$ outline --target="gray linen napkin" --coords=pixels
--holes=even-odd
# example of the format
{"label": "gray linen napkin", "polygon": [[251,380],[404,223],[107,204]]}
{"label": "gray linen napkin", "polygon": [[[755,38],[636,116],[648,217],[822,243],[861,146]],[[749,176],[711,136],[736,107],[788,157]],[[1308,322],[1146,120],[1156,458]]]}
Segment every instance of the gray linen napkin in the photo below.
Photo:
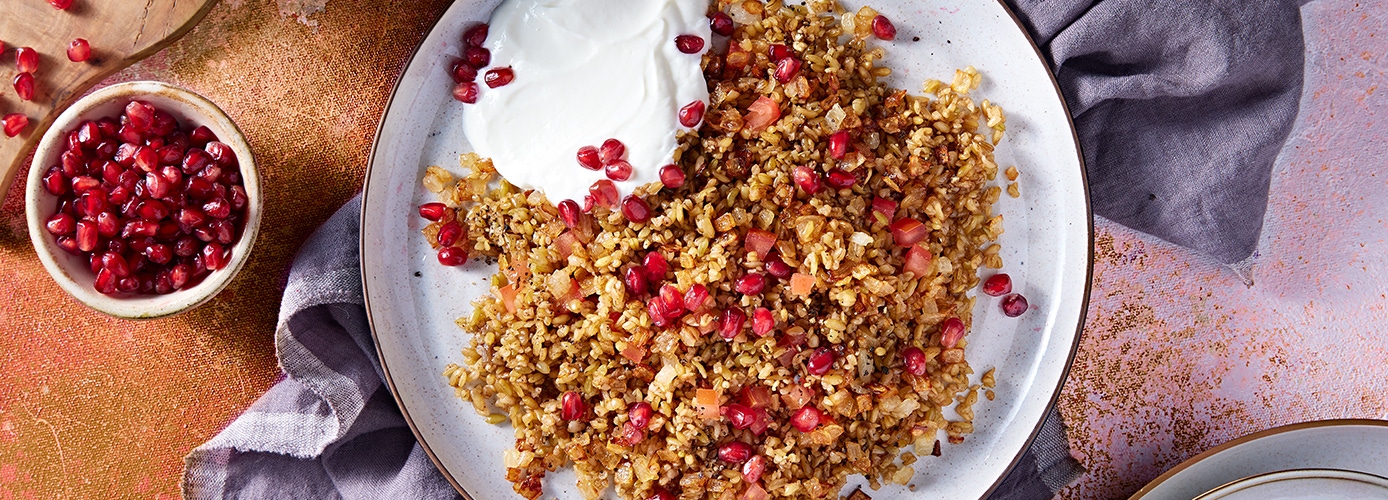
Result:
{"label": "gray linen napkin", "polygon": [[[335,498],[352,499],[438,499],[458,496],[419,447],[383,382],[379,359],[365,318],[358,254],[360,196],[346,204],[308,240],[293,264],[282,303],[276,338],[277,356],[286,375],[220,434],[192,451],[186,458],[182,492],[187,499]],[[1036,440],[993,498],[1016,500],[1050,498],[1052,492],[1073,480],[1082,470],[1070,456],[1059,416],[1053,408]]]}

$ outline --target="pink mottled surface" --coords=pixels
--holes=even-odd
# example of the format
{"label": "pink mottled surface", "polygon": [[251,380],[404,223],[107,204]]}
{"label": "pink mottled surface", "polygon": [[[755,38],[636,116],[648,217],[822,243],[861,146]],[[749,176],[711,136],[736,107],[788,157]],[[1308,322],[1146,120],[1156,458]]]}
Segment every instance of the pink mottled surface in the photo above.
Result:
{"label": "pink mottled surface", "polygon": [[1270,199],[1252,287],[1246,287],[1234,272],[1208,259],[1102,219],[1097,222],[1093,292],[1081,346],[1060,401],[1073,449],[1090,472],[1060,494],[1062,498],[1125,498],[1164,471],[1205,450],[1243,435],[1288,423],[1342,417],[1379,418],[1388,414],[1388,231],[1388,126],[1388,116],[1388,11],[1381,2],[1321,1],[1303,6],[1307,69],[1300,117],[1274,169]]}

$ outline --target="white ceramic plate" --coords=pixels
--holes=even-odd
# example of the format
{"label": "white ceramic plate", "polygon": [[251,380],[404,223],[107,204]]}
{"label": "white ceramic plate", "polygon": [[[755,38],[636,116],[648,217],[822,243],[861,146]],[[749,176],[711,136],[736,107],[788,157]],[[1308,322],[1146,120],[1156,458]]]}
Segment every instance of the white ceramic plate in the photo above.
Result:
{"label": "white ceramic plate", "polygon": [[1388,480],[1380,476],[1359,472],[1331,469],[1299,469],[1257,475],[1230,483],[1200,496],[1195,500],[1295,500],[1306,499],[1329,500],[1357,500],[1388,499]]}
{"label": "white ceramic plate", "polygon": [[[1260,432],[1231,441],[1191,458],[1163,474],[1133,495],[1132,500],[1188,500],[1239,480],[1272,473],[1303,469],[1333,469],[1388,477],[1388,420],[1325,420],[1289,425]],[[1370,496],[1358,498],[1386,498]]]}
{"label": "white ceramic plate", "polygon": [[[1083,168],[1071,121],[1049,71],[1025,32],[999,1],[892,0],[872,3],[900,29],[896,42],[888,44],[887,64],[895,69],[892,84],[918,93],[922,82],[930,77],[949,81],[955,69],[974,64],[986,79],[975,95],[1000,104],[1007,113],[1008,133],[996,153],[999,164],[1020,166],[1021,199],[1004,197],[997,208],[1004,215],[1006,232],[1001,239],[1005,269],[1034,308],[1020,318],[1005,318],[995,299],[984,297],[975,311],[968,359],[979,373],[997,366],[997,400],[980,402],[973,435],[962,445],[945,445],[943,456],[917,462],[912,494],[906,487],[890,487],[871,494],[875,498],[935,497],[980,499],[998,483],[1028,444],[1058,392],[1076,348],[1087,300],[1091,262],[1092,228]],[[457,155],[470,149],[461,132],[461,104],[451,99],[448,64],[460,51],[458,40],[466,26],[486,19],[499,0],[461,0],[452,5],[424,41],[400,79],[380,125],[367,176],[362,213],[362,264],[368,311],[388,382],[419,439],[454,485],[471,498],[509,497],[514,494],[503,476],[502,454],[514,441],[512,429],[486,424],[466,402],[456,399],[441,374],[448,363],[458,361],[468,338],[452,321],[471,312],[471,300],[484,293],[491,268],[476,262],[460,268],[442,268],[420,233],[422,222],[414,207],[434,199],[419,183],[427,165],[457,168]],[[571,469],[547,476],[546,497],[578,498]]]}

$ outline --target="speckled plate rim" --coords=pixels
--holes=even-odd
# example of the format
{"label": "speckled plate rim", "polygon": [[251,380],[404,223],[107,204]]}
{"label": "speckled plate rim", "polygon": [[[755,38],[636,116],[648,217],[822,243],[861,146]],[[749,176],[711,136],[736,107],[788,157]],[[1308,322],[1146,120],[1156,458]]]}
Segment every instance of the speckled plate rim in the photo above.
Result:
{"label": "speckled plate rim", "polygon": [[[1083,196],[1083,206],[1086,216],[1086,253],[1082,296],[1079,300],[1080,307],[1072,342],[1058,381],[1051,394],[1047,408],[1055,407],[1078,350],[1087,316],[1093,277],[1094,220],[1084,155],[1074,123],[1074,118],[1047,59],[1017,14],[1003,0],[995,0],[1001,8],[1007,14],[1031,47],[1035,57],[1041,61],[1055,94],[1061,103],[1076,153]],[[458,493],[468,500],[475,499],[446,468],[427,442],[406,407],[392,377],[383,352],[372,312],[371,299],[364,256],[368,250],[364,238],[359,237],[358,246],[364,304],[375,350],[380,361],[386,384],[412,433],[429,459]],[[364,228],[368,217],[368,206],[364,195],[370,191],[372,172],[376,167],[381,145],[380,141],[387,117],[396,101],[405,72],[414,64],[428,38],[438,27],[438,23],[446,15],[442,14],[435,20],[403,66],[386,101],[374,135],[363,182],[363,199],[359,216],[360,227]],[[1045,421],[1044,415],[1029,432],[1026,445],[1012,457],[1007,466],[980,498],[988,498],[1014,469],[1040,431]],[[444,13],[453,7],[451,3]]]}
{"label": "speckled plate rim", "polygon": [[1165,472],[1134,493],[1128,500],[1136,500],[1141,499],[1166,482],[1176,476],[1211,457],[1245,444],[1270,437],[1293,432],[1321,428],[1347,426],[1366,426],[1388,428],[1388,421],[1371,419],[1330,419],[1290,424],[1257,432],[1226,442],[1190,458]]}
{"label": "speckled plate rim", "polygon": [[1192,500],[1216,500],[1245,489],[1261,486],[1277,482],[1300,479],[1317,479],[1330,478],[1361,482],[1388,489],[1388,478],[1375,474],[1365,472],[1339,469],[1311,468],[1300,468],[1263,473],[1231,481],[1215,488],[1197,497]]}

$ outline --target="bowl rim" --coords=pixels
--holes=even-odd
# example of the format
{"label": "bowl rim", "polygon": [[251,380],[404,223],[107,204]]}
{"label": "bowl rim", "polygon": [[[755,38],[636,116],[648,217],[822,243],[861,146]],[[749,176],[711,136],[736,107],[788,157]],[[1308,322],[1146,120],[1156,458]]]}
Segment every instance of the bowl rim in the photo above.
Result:
{"label": "bowl rim", "polygon": [[[27,225],[31,242],[46,271],[62,289],[88,307],[111,316],[129,319],[152,319],[172,315],[201,305],[222,291],[245,265],[258,234],[263,209],[260,176],[252,150],[243,133],[224,111],[210,100],[188,89],[157,81],[130,81],[105,87],[77,100],[55,119],[36,147],[27,180],[25,199]],[[45,228],[44,223],[49,214],[42,213],[41,205],[56,198],[43,187],[42,178],[47,169],[44,165],[55,164],[65,145],[63,140],[70,129],[86,119],[93,110],[112,101],[155,96],[178,107],[178,114],[187,114],[205,125],[226,133],[218,133],[218,140],[230,146],[236,154],[248,198],[245,225],[240,237],[232,246],[232,255],[227,267],[212,273],[200,283],[190,288],[162,295],[105,296],[87,284],[80,283],[58,259],[56,240]],[[76,270],[79,277],[89,270]]]}

